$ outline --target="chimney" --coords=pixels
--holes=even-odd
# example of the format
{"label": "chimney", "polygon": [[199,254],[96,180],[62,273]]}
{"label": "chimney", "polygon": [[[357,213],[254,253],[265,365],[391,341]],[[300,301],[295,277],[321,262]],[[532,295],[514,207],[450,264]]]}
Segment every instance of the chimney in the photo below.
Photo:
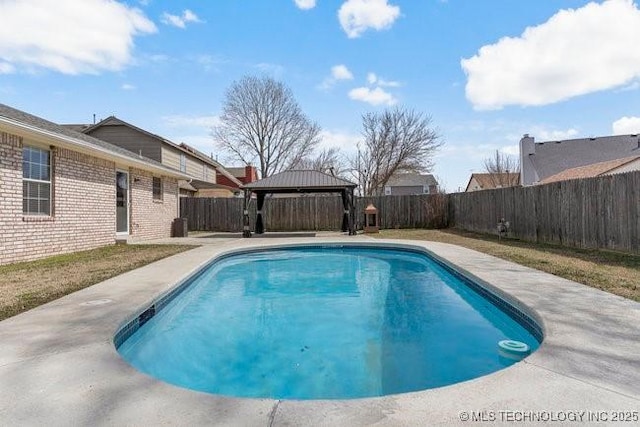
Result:
{"label": "chimney", "polygon": [[529,134],[524,134],[519,144],[520,158],[520,182],[522,186],[531,185],[538,180],[536,171],[530,157],[535,155],[535,141],[533,137],[529,136]]}
{"label": "chimney", "polygon": [[245,165],[244,179],[244,183],[247,184],[253,182],[254,182],[253,166],[247,165],[246,167]]}

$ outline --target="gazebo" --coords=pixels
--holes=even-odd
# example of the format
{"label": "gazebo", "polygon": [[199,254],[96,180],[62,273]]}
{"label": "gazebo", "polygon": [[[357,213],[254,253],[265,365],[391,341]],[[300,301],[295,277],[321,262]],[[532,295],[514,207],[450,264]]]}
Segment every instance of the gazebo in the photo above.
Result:
{"label": "gazebo", "polygon": [[257,208],[255,228],[255,234],[264,234],[263,210],[266,194],[289,193],[340,193],[344,210],[341,231],[347,232],[351,235],[355,235],[355,209],[354,190],[357,185],[346,180],[316,170],[288,170],[248,184],[242,187],[244,191],[243,222],[243,237],[251,237],[250,221],[248,208],[252,193],[256,193],[257,203]]}

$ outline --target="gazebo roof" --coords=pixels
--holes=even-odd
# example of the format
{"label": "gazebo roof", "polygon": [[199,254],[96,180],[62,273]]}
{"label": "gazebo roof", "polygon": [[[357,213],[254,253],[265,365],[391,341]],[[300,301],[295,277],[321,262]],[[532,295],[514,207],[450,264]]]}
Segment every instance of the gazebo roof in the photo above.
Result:
{"label": "gazebo roof", "polygon": [[349,188],[354,188],[358,185],[351,182],[319,171],[311,170],[288,170],[245,185],[243,188],[256,192],[310,192],[337,191]]}

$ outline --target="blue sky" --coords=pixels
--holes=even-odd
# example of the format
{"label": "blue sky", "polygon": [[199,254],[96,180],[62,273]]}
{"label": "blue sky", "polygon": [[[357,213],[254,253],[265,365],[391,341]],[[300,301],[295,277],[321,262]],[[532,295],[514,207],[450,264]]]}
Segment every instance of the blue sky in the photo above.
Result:
{"label": "blue sky", "polygon": [[271,76],[288,84],[305,113],[323,128],[323,147],[339,147],[346,156],[353,153],[360,136],[361,114],[399,105],[429,114],[444,140],[433,172],[449,192],[465,187],[471,172],[481,172],[483,160],[497,150],[516,155],[519,138],[527,132],[539,141],[640,132],[640,10],[632,0],[585,1],[439,0],[330,0],[215,1],[1,0],[0,5],[0,102],[60,123],[86,123],[113,115],[173,140],[188,143],[208,153],[219,154],[209,134],[219,115],[224,92],[232,82],[247,74]]}

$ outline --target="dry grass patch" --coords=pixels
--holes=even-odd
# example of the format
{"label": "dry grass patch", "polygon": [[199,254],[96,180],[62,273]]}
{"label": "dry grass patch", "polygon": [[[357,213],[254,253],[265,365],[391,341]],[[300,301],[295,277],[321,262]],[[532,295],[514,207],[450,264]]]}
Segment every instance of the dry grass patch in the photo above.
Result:
{"label": "dry grass patch", "polygon": [[7,318],[68,294],[177,253],[193,248],[193,246],[179,245],[114,245],[96,249],[51,257],[40,260],[0,266],[0,320]]}
{"label": "dry grass patch", "polygon": [[640,256],[612,251],[579,249],[547,244],[539,244],[509,239],[500,240],[495,236],[467,232],[451,229],[444,230],[382,230],[378,238],[424,240],[448,243],[461,246],[546,272],[640,302]]}

